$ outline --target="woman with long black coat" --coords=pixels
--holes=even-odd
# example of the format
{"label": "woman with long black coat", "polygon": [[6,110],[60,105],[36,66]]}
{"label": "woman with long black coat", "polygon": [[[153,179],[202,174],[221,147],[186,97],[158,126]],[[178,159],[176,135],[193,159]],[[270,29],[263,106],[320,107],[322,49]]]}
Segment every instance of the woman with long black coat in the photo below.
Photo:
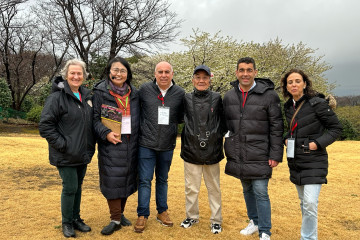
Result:
{"label": "woman with long black coat", "polygon": [[341,133],[342,127],[336,115],[322,95],[315,92],[312,87],[312,82],[302,70],[292,69],[282,77],[281,83],[284,97],[289,97],[288,101],[284,104],[285,113],[289,128],[285,138],[285,143],[287,146],[287,157],[291,182],[295,184],[299,197],[302,216],[301,239],[317,239],[317,216],[318,200],[322,184],[327,184],[328,164],[328,155],[326,149],[327,146],[334,142]]}
{"label": "woman with long black coat", "polygon": [[[94,89],[94,96],[93,100],[94,104],[94,129],[97,137],[98,147],[98,161],[100,181],[100,188],[102,193],[107,200],[110,212],[111,222],[100,231],[104,235],[109,235],[118,230],[123,226],[128,226],[132,224],[123,214],[126,204],[127,198],[137,190],[138,133],[140,116],[139,98],[137,89],[131,85],[132,75],[129,63],[123,58],[117,57],[109,61],[106,71],[106,79],[98,83]],[[109,105],[120,109],[122,113],[122,123],[121,136],[102,124],[101,119],[101,104]]]}

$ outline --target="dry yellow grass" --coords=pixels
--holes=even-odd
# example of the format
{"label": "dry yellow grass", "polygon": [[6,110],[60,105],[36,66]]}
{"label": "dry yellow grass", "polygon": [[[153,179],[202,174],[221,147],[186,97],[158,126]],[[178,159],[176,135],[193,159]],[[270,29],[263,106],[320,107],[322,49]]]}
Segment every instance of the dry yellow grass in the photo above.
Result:
{"label": "dry yellow grass", "polygon": [[[63,239],[61,231],[60,195],[61,189],[61,182],[56,169],[48,163],[47,141],[37,136],[31,135],[13,135],[0,136],[0,179],[1,183],[0,198],[0,239]],[[240,181],[234,178],[224,174],[225,160],[221,162],[221,181],[223,212],[223,232],[218,235],[211,234],[209,227],[210,210],[208,204],[206,187],[202,185],[200,195],[200,223],[189,229],[184,229],[178,226],[185,216],[185,205],[183,171],[183,160],[179,157],[180,149],[180,141],[175,151],[169,178],[169,187],[168,202],[170,215],[175,224],[173,228],[162,227],[155,219],[156,212],[154,192],[151,199],[151,212],[146,231],[141,234],[134,233],[132,227],[125,227],[112,235],[105,237],[100,234],[101,229],[109,223],[109,215],[106,201],[99,190],[98,181],[97,159],[96,155],[88,168],[83,187],[82,212],[81,216],[93,228],[90,233],[77,233],[78,238],[85,239],[245,239],[249,240],[258,239],[256,235],[245,237],[239,235],[239,230],[247,225],[247,219]],[[321,190],[319,208],[319,239],[358,239],[360,232],[360,143],[355,141],[335,142],[328,148],[330,159],[328,182]],[[270,183],[269,190],[272,206],[272,239],[299,239],[301,219],[296,189],[288,180],[288,169],[286,160],[274,170],[273,177]],[[137,193],[129,197],[125,215],[134,223],[136,219]]]}

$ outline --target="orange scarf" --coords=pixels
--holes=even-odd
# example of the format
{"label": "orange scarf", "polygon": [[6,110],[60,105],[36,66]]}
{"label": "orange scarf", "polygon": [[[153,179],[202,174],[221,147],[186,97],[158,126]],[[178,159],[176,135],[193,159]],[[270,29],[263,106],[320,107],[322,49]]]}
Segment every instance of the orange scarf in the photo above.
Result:
{"label": "orange scarf", "polygon": [[117,94],[110,90],[109,91],[112,96],[114,96],[116,102],[124,117],[125,116],[129,116],[130,114],[130,98],[129,98],[131,91],[130,87],[128,92],[123,96],[121,96]]}

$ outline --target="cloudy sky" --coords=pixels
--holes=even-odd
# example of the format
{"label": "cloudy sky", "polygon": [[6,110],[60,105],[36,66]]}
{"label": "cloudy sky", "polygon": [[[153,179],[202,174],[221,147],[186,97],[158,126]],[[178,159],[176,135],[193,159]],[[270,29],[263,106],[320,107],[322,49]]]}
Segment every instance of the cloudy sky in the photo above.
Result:
{"label": "cloudy sky", "polygon": [[[222,36],[230,36],[239,41],[263,43],[278,37],[286,44],[296,44],[301,41],[313,49],[318,49],[315,55],[325,55],[323,60],[334,67],[324,74],[331,83],[335,82],[337,86],[334,92],[337,96],[360,95],[360,0],[354,0],[168,0],[171,4],[171,10],[178,14],[178,18],[184,20],[179,38],[190,37],[193,28],[213,34],[220,31]],[[172,51],[186,50],[178,44],[171,47]]]}

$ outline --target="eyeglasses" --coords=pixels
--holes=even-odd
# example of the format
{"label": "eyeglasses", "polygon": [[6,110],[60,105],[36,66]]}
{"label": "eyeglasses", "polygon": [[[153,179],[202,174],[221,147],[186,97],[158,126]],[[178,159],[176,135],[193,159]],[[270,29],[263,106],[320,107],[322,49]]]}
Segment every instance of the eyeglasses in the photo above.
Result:
{"label": "eyeglasses", "polygon": [[115,75],[119,73],[122,74],[127,74],[127,70],[126,69],[122,69],[114,68],[116,69],[111,69],[111,72],[115,74]]}

